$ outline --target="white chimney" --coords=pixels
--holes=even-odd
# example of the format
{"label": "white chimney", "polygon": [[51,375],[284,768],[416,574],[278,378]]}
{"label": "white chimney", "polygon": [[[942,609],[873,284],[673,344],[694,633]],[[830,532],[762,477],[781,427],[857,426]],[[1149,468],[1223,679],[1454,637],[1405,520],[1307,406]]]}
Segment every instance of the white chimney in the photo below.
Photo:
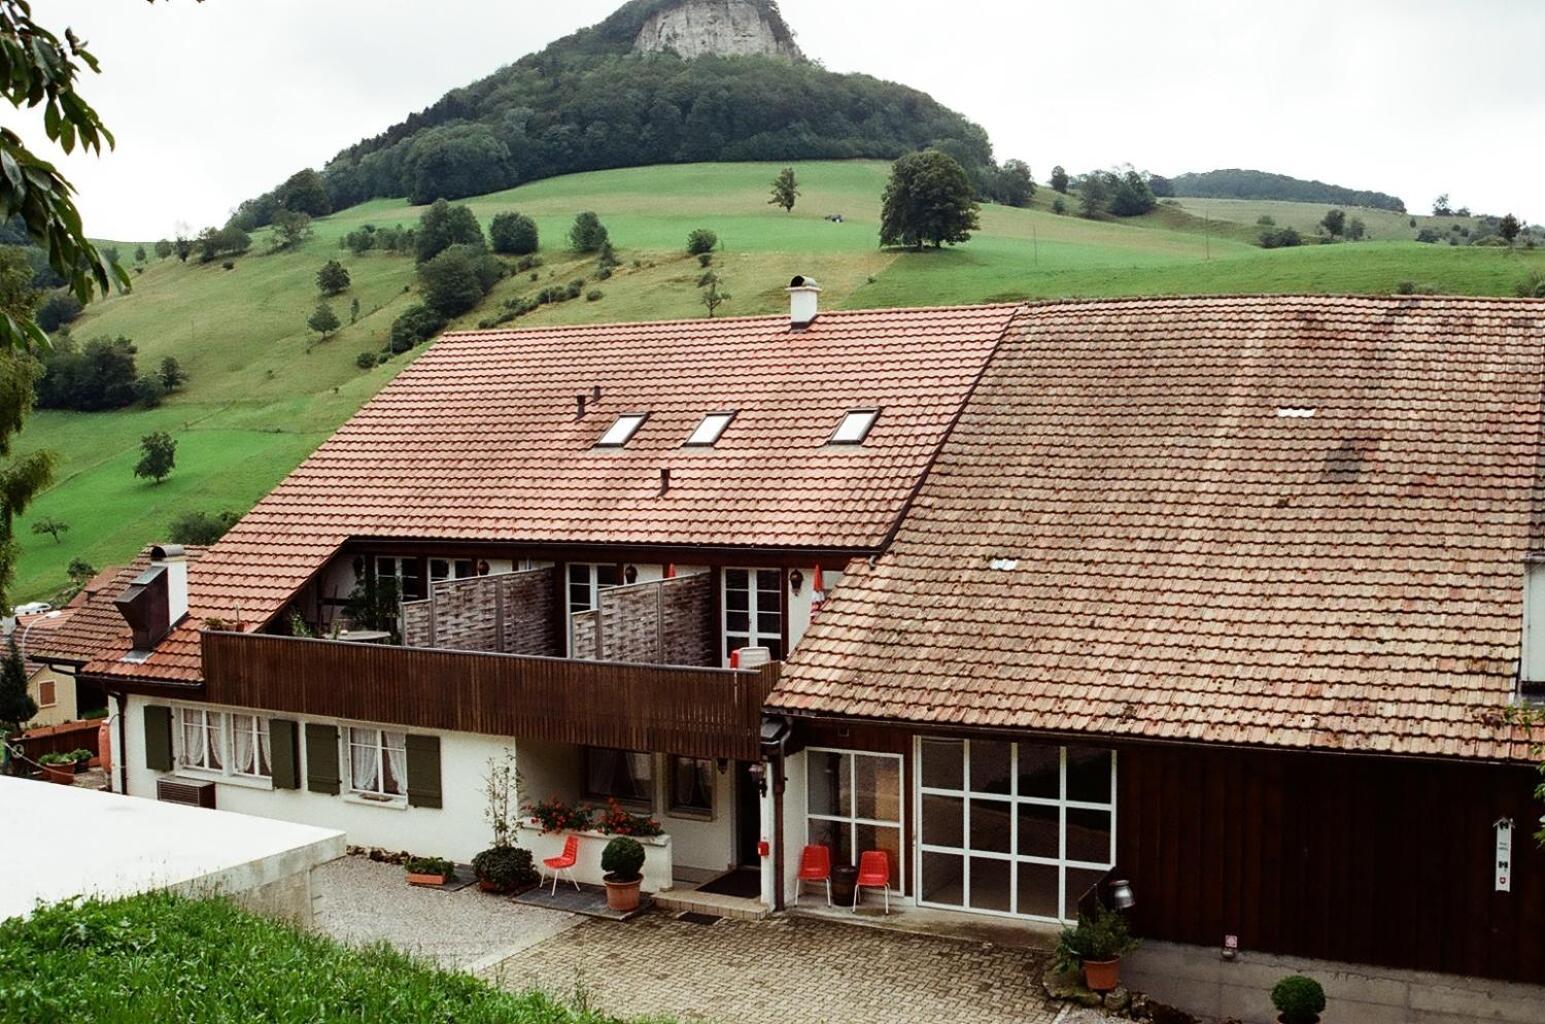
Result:
{"label": "white chimney", "polygon": [[814,279],[801,276],[795,276],[788,290],[791,302],[791,326],[798,328],[807,326],[815,320],[819,312],[819,296],[822,290]]}
{"label": "white chimney", "polygon": [[184,548],[176,543],[153,546],[151,553],[151,566],[163,568],[166,580],[168,613],[168,626],[175,626],[188,614],[188,593],[187,560]]}

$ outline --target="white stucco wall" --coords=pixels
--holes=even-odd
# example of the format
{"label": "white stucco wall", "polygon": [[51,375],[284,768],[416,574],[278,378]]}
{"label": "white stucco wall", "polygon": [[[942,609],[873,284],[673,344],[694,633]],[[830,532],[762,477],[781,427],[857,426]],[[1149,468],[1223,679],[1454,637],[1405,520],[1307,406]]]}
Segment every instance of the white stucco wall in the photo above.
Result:
{"label": "white stucco wall", "polygon": [[[785,900],[791,904],[798,889],[799,858],[807,839],[806,802],[807,754],[802,751],[785,759],[784,826],[781,838],[784,857],[782,883]],[[773,857],[764,862],[763,879],[763,899],[770,906],[777,880]],[[774,836],[774,814],[772,798],[770,794],[762,799],[764,835]]]}
{"label": "white stucco wall", "polygon": [[[811,619],[811,606],[814,590],[815,571],[813,566],[799,569],[805,578],[798,594],[794,593],[791,586],[786,596],[786,605],[788,617],[788,637],[790,653],[796,648],[809,626]],[[842,579],[842,572],[823,572],[823,581],[828,602]]]}
{"label": "white stucco wall", "polygon": [[[414,729],[415,733],[438,735],[441,740],[442,809],[368,803],[345,795],[334,796],[299,790],[275,790],[262,784],[217,779],[217,808],[245,814],[341,830],[351,845],[374,846],[421,855],[442,856],[465,862],[492,844],[492,833],[485,819],[484,781],[490,759],[502,758],[506,749],[515,750],[515,741],[505,738]],[[199,773],[161,773],[145,768],[143,709],[148,704],[173,704],[180,702],[130,697],[125,724],[129,794],[154,799],[157,779],[167,774],[200,782],[210,777]],[[269,717],[327,724],[371,724],[268,713]]]}

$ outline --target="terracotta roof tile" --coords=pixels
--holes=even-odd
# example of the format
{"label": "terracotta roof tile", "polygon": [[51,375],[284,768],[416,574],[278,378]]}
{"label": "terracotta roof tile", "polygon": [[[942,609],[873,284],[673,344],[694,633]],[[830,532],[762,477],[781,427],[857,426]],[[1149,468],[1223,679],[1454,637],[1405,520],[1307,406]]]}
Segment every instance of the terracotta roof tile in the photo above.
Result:
{"label": "terracotta roof tile", "polygon": [[1134,737],[1491,758],[1524,757],[1526,748],[1497,718],[1513,694],[1521,641],[1523,562],[1537,541],[1545,306],[1520,300],[1285,297],[1133,300],[1031,307],[1003,343],[886,556],[849,574],[790,662],[771,705],[790,712]]}
{"label": "terracotta roof tile", "polygon": [[[104,659],[87,667],[94,674],[185,680],[198,679],[197,622],[209,615],[256,625],[274,614],[350,538],[446,539],[560,543],[880,549],[988,358],[1021,307],[1007,306],[823,313],[810,327],[792,331],[787,316],[448,334],[399,375],[226,535],[190,574],[191,627],[175,631],[142,666]],[[863,446],[826,444],[844,413],[879,406],[883,411]],[[624,449],[596,449],[595,443],[620,413],[649,412],[649,419]],[[739,410],[715,448],[682,447],[707,413]],[[576,395],[602,391],[579,419]],[[661,493],[661,468],[670,468],[670,488]]]}
{"label": "terracotta roof tile", "polygon": [[[103,657],[117,657],[130,647],[130,629],[113,602],[132,581],[149,567],[150,557],[148,548],[129,565],[105,570],[92,579],[66,607],[66,613],[43,637],[35,633],[29,638],[30,655],[39,659],[84,664]],[[196,565],[208,550],[200,546],[187,546],[186,551],[189,562]]]}

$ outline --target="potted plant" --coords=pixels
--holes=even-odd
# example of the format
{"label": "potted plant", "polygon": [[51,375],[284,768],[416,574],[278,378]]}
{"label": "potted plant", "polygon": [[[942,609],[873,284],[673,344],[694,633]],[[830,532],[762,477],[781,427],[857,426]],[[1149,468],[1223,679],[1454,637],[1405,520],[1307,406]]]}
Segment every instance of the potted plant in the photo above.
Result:
{"label": "potted plant", "polygon": [[451,861],[436,857],[412,857],[405,862],[408,883],[415,886],[440,887],[449,883],[454,878],[455,866]]}
{"label": "potted plant", "polygon": [[618,836],[609,842],[602,853],[601,868],[607,873],[602,877],[607,889],[608,908],[621,912],[631,912],[639,907],[643,865],[646,854],[643,846],[634,839],[626,836]]}
{"label": "potted plant", "polygon": [[528,850],[511,846],[496,846],[477,855],[471,863],[481,890],[489,893],[514,894],[534,886],[539,878],[534,867],[532,853]]}
{"label": "potted plant", "polygon": [[76,771],[74,757],[69,753],[49,753],[41,756],[38,760],[48,781],[59,784],[68,785],[73,785]]}
{"label": "potted plant", "polygon": [[1077,925],[1062,931],[1056,955],[1059,968],[1065,971],[1081,969],[1087,987],[1094,992],[1107,992],[1119,987],[1119,968],[1121,958],[1136,948],[1137,942],[1132,937],[1126,920],[1118,912],[1101,907],[1092,916],[1080,914]]}
{"label": "potted plant", "polygon": [[79,748],[66,755],[71,759],[74,772],[78,774],[86,771],[93,756],[90,750],[86,748]]}
{"label": "potted plant", "polygon": [[1318,1024],[1320,1017],[1326,1006],[1326,997],[1320,984],[1311,978],[1299,975],[1291,975],[1280,980],[1271,991],[1271,999],[1279,1014],[1278,1019],[1281,1024]]}

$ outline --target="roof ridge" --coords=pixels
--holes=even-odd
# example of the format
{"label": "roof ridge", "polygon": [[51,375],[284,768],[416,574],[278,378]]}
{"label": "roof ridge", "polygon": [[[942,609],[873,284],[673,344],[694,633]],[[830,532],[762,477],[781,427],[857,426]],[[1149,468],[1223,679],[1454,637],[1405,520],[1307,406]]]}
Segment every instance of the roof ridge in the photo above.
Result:
{"label": "roof ridge", "polygon": [[[535,325],[530,327],[445,331],[438,338],[475,338],[562,332],[599,332],[608,330],[647,327],[693,326],[701,327],[725,324],[771,322],[788,323],[787,313],[732,317],[684,318],[661,320],[615,321],[584,324]],[[990,303],[964,303],[936,306],[903,306],[856,309],[822,310],[820,319],[891,314],[920,314],[968,311],[1010,311],[1025,308],[1027,301]]]}
{"label": "roof ridge", "polygon": [[1453,294],[1377,294],[1346,292],[1326,293],[1299,292],[1267,293],[1231,292],[1212,294],[1167,293],[1146,295],[1094,296],[1081,298],[1027,299],[1021,304],[1028,310],[1075,306],[1186,302],[1207,303],[1244,300],[1301,300],[1312,301],[1341,300],[1359,300],[1375,303],[1407,303],[1430,304],[1438,302],[1450,302],[1522,306],[1532,304],[1545,313],[1545,300],[1514,296],[1488,296]]}

